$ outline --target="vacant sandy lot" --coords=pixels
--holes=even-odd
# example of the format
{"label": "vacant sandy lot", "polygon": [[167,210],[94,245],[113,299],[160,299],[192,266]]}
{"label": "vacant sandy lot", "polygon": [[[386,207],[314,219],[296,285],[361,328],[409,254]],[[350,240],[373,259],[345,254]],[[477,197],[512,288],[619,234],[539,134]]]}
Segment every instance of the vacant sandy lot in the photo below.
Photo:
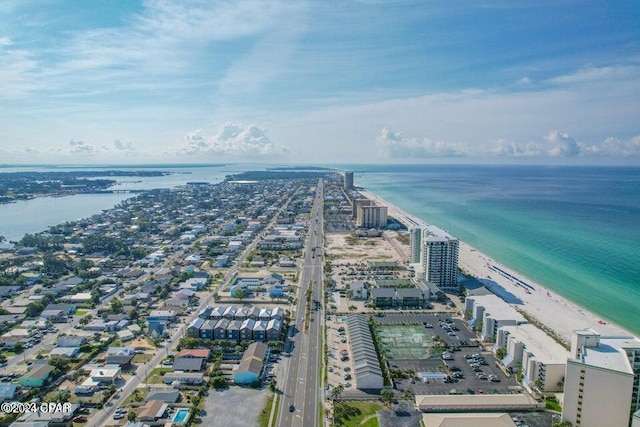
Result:
{"label": "vacant sandy lot", "polygon": [[203,421],[201,425],[208,426],[243,427],[247,427],[258,426],[259,420],[259,415],[265,404],[268,397],[268,389],[259,390],[237,387],[232,387],[222,391],[210,391],[206,399],[204,407],[207,414],[202,419]]}

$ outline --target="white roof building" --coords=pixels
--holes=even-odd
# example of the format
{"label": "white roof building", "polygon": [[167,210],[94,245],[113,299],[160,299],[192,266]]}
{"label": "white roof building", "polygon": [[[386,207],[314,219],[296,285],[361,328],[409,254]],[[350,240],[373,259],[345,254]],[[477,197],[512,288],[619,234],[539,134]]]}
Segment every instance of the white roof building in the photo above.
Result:
{"label": "white roof building", "polygon": [[618,426],[628,426],[634,413],[640,410],[640,397],[638,391],[640,384],[640,340],[632,336],[603,336],[591,329],[574,331],[570,356],[567,362],[565,377],[562,420],[581,427]]}
{"label": "white roof building", "polygon": [[519,363],[523,374],[523,384],[530,389],[537,388],[542,392],[561,391],[563,386],[562,382],[565,374],[566,362],[569,352],[542,330],[532,324],[521,324],[523,325],[505,326],[498,329],[494,350],[504,347],[507,352],[505,357],[501,362],[505,367],[514,369]]}
{"label": "white roof building", "polygon": [[486,341],[495,342],[497,331],[499,327],[523,324],[527,322],[523,315],[516,311],[513,307],[497,296],[493,295],[482,295],[478,296],[470,296],[465,299],[465,311],[471,313],[471,318],[468,322],[469,325],[474,326],[478,324],[478,321],[482,321],[481,338]]}

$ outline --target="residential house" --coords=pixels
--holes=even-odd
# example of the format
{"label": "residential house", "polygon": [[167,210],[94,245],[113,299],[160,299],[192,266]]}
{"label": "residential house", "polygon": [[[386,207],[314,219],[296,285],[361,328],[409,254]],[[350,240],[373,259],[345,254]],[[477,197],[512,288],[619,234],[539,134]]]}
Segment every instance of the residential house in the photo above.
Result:
{"label": "residential house", "polygon": [[248,319],[244,320],[241,326],[240,333],[240,341],[248,341],[253,340],[253,330],[256,322],[252,319]]}
{"label": "residential house", "polygon": [[281,307],[276,307],[272,309],[271,314],[271,319],[275,319],[282,320],[284,319],[284,315],[285,313],[283,308]]}
{"label": "residential house", "polygon": [[266,328],[266,341],[276,341],[280,340],[282,325],[282,321],[278,319],[274,318],[269,321]]}
{"label": "residential house", "polygon": [[107,332],[111,332],[115,331],[118,323],[117,321],[106,321],[102,319],[95,319],[90,321],[87,325],[85,325],[83,329],[87,331]]}
{"label": "residential house", "polygon": [[213,331],[217,322],[216,320],[208,319],[210,320],[205,320],[203,324],[200,329],[200,338],[202,339],[206,339],[210,340],[214,339]]}
{"label": "residential house", "polygon": [[224,310],[223,317],[230,320],[233,320],[237,311],[237,308],[233,306],[229,306]]}
{"label": "residential house", "polygon": [[227,338],[227,328],[230,322],[228,319],[219,319],[216,324],[213,331],[214,339],[217,340],[226,340]]}
{"label": "residential house", "polygon": [[69,358],[73,358],[78,356],[81,350],[77,347],[55,347],[50,351],[49,355],[52,356],[56,355]]}
{"label": "residential house", "polygon": [[264,320],[260,320],[255,322],[253,330],[253,339],[257,341],[262,341],[262,342],[266,341],[266,331],[268,322]]}
{"label": "residential house", "polygon": [[38,388],[44,386],[51,373],[56,369],[52,366],[47,364],[39,364],[36,365],[19,379],[19,384],[23,387]]}
{"label": "residential house", "polygon": [[54,303],[47,305],[44,310],[63,310],[67,315],[71,315],[75,313],[77,310],[77,305],[75,304],[57,303],[53,304]]}
{"label": "residential house", "polygon": [[197,317],[191,322],[187,328],[187,335],[192,338],[200,338],[200,329],[203,325],[205,322],[205,320],[199,317]]}
{"label": "residential house", "polygon": [[168,389],[166,390],[157,390],[150,392],[144,400],[147,401],[158,400],[167,403],[176,403],[180,398],[180,391],[175,389]]}
{"label": "residential house", "polygon": [[44,319],[47,321],[54,323],[66,323],[68,320],[67,313],[62,310],[43,310],[40,314],[40,318]]}
{"label": "residential house", "polygon": [[422,293],[419,289],[414,287],[415,288],[398,288],[396,291],[396,297],[397,303],[400,307],[407,308],[419,308],[423,306],[425,301],[424,295]]}
{"label": "residential house", "polygon": [[395,289],[389,288],[378,288],[370,290],[371,299],[375,307],[381,308],[390,307],[394,306],[396,302],[396,294]]}
{"label": "residential house", "polygon": [[186,357],[176,357],[173,362],[172,368],[174,371],[191,372],[198,372],[203,370],[205,360],[204,358]]}
{"label": "residential house", "polygon": [[167,372],[163,377],[163,382],[166,384],[171,384],[176,383],[186,385],[198,385],[203,383],[204,374],[200,372]]}
{"label": "residential house", "polygon": [[79,347],[85,344],[87,340],[86,337],[77,336],[73,336],[69,336],[59,337],[57,341],[57,347]]}
{"label": "residential house", "polygon": [[242,321],[236,320],[231,320],[227,327],[227,339],[232,341],[239,342],[240,336],[240,330],[242,325]]}
{"label": "residential house", "polygon": [[168,408],[168,404],[161,400],[150,400],[136,410],[137,415],[136,419],[140,421],[154,422],[160,419],[165,417],[166,412]]}
{"label": "residential house", "polygon": [[11,401],[15,400],[19,391],[17,384],[9,383],[0,383],[0,402]]}
{"label": "residential house", "polygon": [[176,356],[176,358],[202,358],[206,360],[210,357],[210,350],[206,349],[198,348],[200,349],[184,349],[179,352]]}
{"label": "residential house", "polygon": [[105,360],[107,364],[122,366],[130,363],[135,355],[135,350],[131,347],[109,347],[106,352]]}
{"label": "residential house", "polygon": [[259,319],[260,320],[267,321],[271,319],[271,309],[267,308],[263,308],[260,310]]}
{"label": "residential house", "polygon": [[256,342],[248,346],[247,350],[244,352],[242,360],[238,368],[233,375],[234,382],[237,384],[250,384],[259,380],[262,374],[263,364],[267,351],[267,347],[264,343]]}
{"label": "residential house", "polygon": [[368,299],[368,291],[367,284],[363,281],[354,281],[349,284],[349,291],[350,295],[349,295],[352,300],[364,300]]}
{"label": "residential house", "polygon": [[211,312],[209,316],[212,319],[216,319],[216,320],[220,319],[224,317],[225,308],[221,307],[214,307],[211,311]]}

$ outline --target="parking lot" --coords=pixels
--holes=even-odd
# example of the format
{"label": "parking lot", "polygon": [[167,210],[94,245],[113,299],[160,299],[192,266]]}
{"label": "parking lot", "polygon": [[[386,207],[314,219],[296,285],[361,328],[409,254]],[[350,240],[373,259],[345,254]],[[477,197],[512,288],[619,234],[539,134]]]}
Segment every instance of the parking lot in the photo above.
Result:
{"label": "parking lot", "polygon": [[430,337],[439,336],[447,345],[450,350],[443,359],[441,352],[425,359],[413,358],[402,359],[395,357],[389,360],[391,368],[407,370],[411,369],[416,372],[416,376],[410,379],[396,380],[395,386],[400,392],[411,388],[415,394],[484,393],[518,393],[522,390],[513,377],[509,377],[498,367],[494,354],[480,346],[472,331],[467,328],[463,320],[444,314],[418,313],[396,313],[373,317],[377,324],[419,324]]}
{"label": "parking lot", "polygon": [[355,387],[352,356],[348,341],[348,336],[347,323],[341,321],[341,317],[334,317],[326,322],[327,341],[329,350],[328,364],[327,368],[328,372],[328,386],[333,387],[339,384],[344,385],[347,390]]}

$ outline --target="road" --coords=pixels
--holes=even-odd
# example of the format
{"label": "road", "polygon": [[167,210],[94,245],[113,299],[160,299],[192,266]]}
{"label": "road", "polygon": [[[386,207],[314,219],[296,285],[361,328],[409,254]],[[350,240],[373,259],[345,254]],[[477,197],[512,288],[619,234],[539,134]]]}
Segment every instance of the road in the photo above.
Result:
{"label": "road", "polygon": [[[293,352],[288,361],[284,382],[280,385],[282,393],[277,420],[277,426],[295,426],[314,427],[318,425],[318,407],[323,403],[319,363],[322,352],[320,337],[322,318],[322,308],[314,308],[314,301],[323,302],[322,290],[323,282],[323,260],[322,256],[323,246],[323,181],[319,180],[316,190],[316,195],[311,212],[304,261],[300,277],[300,287],[295,322],[298,332],[292,339],[294,346]],[[306,293],[310,284],[312,288],[311,307],[309,329],[305,331],[305,315],[307,302]],[[292,404],[295,409],[292,413],[289,409]]]}

